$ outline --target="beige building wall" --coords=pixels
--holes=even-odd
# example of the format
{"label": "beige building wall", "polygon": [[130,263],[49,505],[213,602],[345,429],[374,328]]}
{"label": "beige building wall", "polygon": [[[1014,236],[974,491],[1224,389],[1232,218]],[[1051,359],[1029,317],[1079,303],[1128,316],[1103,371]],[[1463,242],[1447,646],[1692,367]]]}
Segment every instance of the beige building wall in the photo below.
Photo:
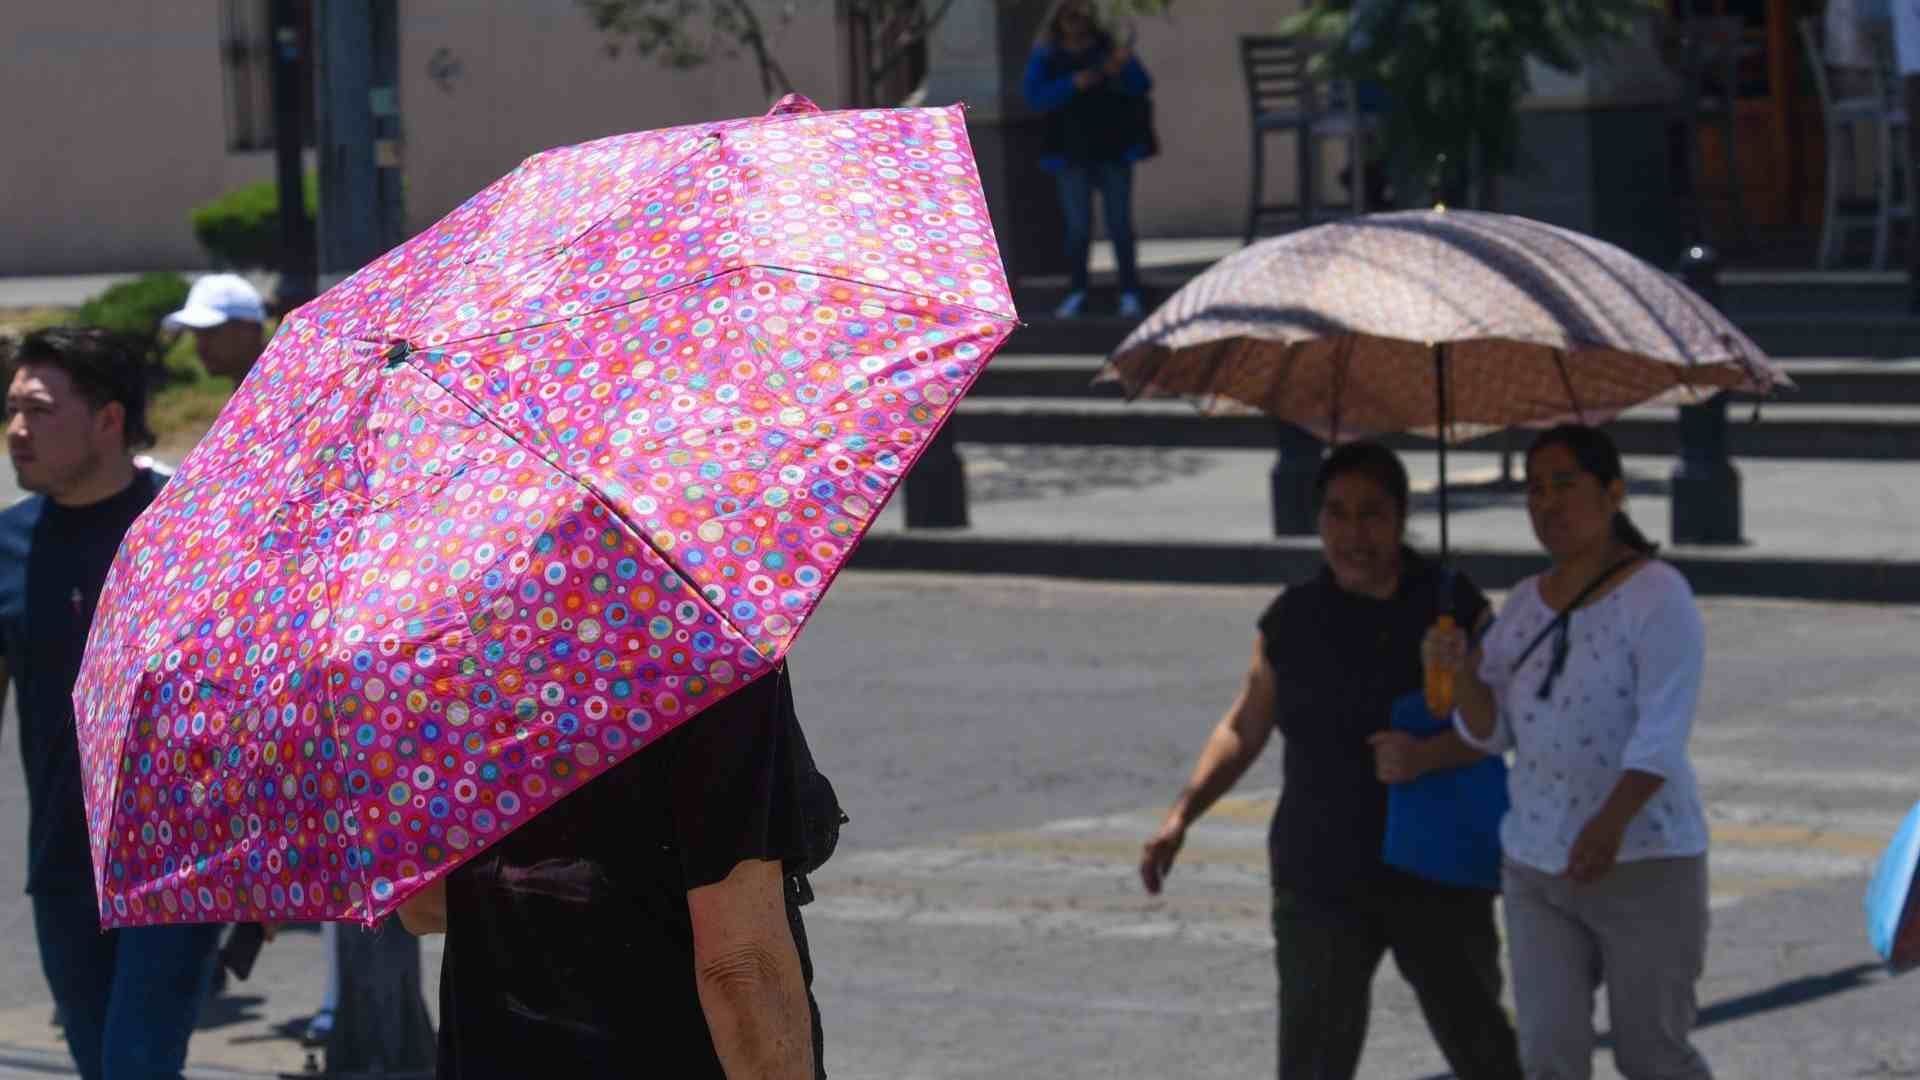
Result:
{"label": "beige building wall", "polygon": [[[406,209],[410,230],[422,229],[530,154],[548,148],[618,133],[760,113],[768,107],[755,66],[749,58],[721,60],[691,71],[677,71],[629,52],[607,57],[603,40],[574,0],[407,0],[402,6],[400,103],[405,142]],[[773,50],[797,88],[829,109],[843,99],[843,63],[830,0],[801,0],[800,16],[773,29]]]}
{"label": "beige building wall", "polygon": [[0,5],[0,202],[0,275],[196,267],[206,262],[186,221],[190,208],[236,186],[272,176],[271,154],[229,155],[226,151],[217,5],[201,0],[18,0]]}
{"label": "beige building wall", "polygon": [[[1143,235],[1238,235],[1244,226],[1251,173],[1249,110],[1237,43],[1240,34],[1271,33],[1282,17],[1300,9],[1299,0],[1178,0],[1165,16],[1136,19],[1136,52],[1154,80],[1155,123],[1162,154],[1138,167],[1135,184],[1136,229]],[[1292,136],[1268,136],[1266,202],[1291,202],[1297,189]],[[1338,199],[1343,189],[1328,186],[1346,161],[1339,144],[1327,143],[1321,153],[1325,176],[1319,189]]]}
{"label": "beige building wall", "polygon": [[[190,208],[244,183],[272,177],[272,155],[226,153],[217,5],[206,0],[62,0],[58,3],[0,3],[0,147],[0,275],[198,268],[207,263],[186,221]],[[648,57],[605,55],[603,40],[574,0],[405,0],[400,12],[402,149],[409,230],[421,229],[537,150],[618,132],[757,113],[767,106],[752,62],[740,57],[690,71],[670,71]],[[1139,19],[1137,49],[1156,80],[1157,123],[1164,152],[1138,172],[1135,212],[1143,235],[1236,234],[1243,221],[1249,173],[1247,109],[1235,36],[1267,30],[1299,0],[1179,0],[1170,16]],[[798,16],[775,30],[775,50],[795,83],[828,107],[844,99],[844,58],[830,0],[798,0]],[[1274,137],[1269,148],[1270,198],[1292,198],[1292,152],[1286,137]],[[1329,176],[1342,164],[1330,147]]]}

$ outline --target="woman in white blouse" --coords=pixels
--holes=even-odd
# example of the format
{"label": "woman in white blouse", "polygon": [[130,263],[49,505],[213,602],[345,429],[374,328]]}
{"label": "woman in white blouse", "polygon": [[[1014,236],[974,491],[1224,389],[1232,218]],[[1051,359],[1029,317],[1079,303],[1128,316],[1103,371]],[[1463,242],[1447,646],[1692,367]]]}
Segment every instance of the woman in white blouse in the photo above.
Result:
{"label": "woman in white blouse", "polygon": [[1687,746],[1702,678],[1705,633],[1689,585],[1621,511],[1626,494],[1620,455],[1609,437],[1598,429],[1570,425],[1543,432],[1527,453],[1528,511],[1537,536],[1553,560],[1550,569],[1517,585],[1475,649],[1462,631],[1433,631],[1425,645],[1427,660],[1458,672],[1458,731],[1467,742],[1489,752],[1512,751],[1511,808],[1501,826],[1505,907],[1522,1062],[1528,1078],[1586,1080],[1592,1069],[1594,992],[1606,984],[1618,1070],[1629,1080],[1710,1078],[1710,1068],[1689,1041],[1707,936],[1707,824]]}

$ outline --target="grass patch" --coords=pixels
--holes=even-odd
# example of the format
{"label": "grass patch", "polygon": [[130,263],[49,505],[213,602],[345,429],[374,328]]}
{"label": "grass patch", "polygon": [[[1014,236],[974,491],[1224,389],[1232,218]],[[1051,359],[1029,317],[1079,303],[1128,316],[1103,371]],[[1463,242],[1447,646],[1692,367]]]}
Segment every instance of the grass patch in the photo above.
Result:
{"label": "grass patch", "polygon": [[44,307],[10,308],[0,309],[0,334],[21,335],[37,330],[70,322],[74,313],[71,308],[49,306]]}
{"label": "grass patch", "polygon": [[176,462],[204,436],[234,391],[234,381],[225,377],[207,376],[200,380],[168,386],[156,395],[149,408],[150,424],[159,441],[156,451],[162,457]]}

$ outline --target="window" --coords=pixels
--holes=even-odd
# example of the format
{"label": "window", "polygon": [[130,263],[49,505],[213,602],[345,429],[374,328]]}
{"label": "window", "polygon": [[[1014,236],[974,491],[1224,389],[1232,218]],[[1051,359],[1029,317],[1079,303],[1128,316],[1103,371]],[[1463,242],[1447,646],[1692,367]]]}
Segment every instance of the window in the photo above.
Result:
{"label": "window", "polygon": [[[291,60],[290,77],[299,99],[302,146],[312,147],[314,138],[313,72],[311,64],[312,0],[220,0],[219,28],[228,151],[233,152],[267,151],[275,147],[274,79],[276,49]],[[284,25],[276,34],[276,18]]]}

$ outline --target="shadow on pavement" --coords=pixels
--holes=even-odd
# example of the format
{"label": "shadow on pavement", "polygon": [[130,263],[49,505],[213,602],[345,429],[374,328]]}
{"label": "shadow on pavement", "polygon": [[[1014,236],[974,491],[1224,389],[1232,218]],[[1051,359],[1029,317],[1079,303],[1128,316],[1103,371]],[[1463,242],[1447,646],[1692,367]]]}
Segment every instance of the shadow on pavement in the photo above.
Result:
{"label": "shadow on pavement", "polygon": [[[1878,976],[1886,969],[1880,963],[1861,963],[1825,974],[1805,976],[1719,1002],[1701,1009],[1695,1026],[1697,1030],[1761,1014],[1795,1007],[1882,981]],[[1453,1073],[1441,1073],[1419,1080],[1456,1080]],[[1598,1046],[1610,1047],[1612,1043],[1610,1035],[1601,1035]]]}
{"label": "shadow on pavement", "polygon": [[265,996],[253,995],[222,994],[207,1001],[202,1005],[196,1031],[212,1031],[260,1020],[262,1016],[261,1008],[266,1002]]}
{"label": "shadow on pavement", "polygon": [[1711,1005],[1700,1010],[1696,1028],[1704,1028],[1758,1014],[1789,1008],[1848,991],[1882,980],[1876,977],[1885,969],[1880,963],[1862,963],[1822,975],[1806,976]]}

